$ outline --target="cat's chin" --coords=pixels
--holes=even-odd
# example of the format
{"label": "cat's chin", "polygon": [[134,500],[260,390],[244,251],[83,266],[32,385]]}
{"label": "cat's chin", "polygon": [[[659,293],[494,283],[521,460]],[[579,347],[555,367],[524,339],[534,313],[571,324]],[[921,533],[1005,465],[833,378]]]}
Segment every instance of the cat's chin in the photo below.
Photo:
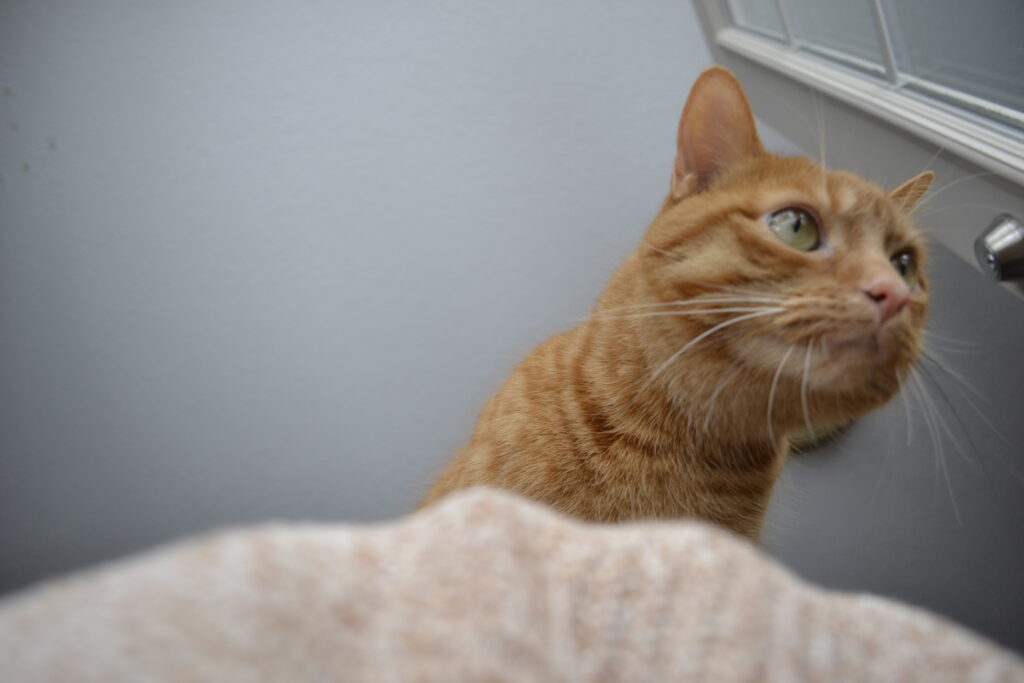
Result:
{"label": "cat's chin", "polygon": [[875,329],[816,340],[807,352],[808,342],[798,342],[776,335],[766,335],[750,348],[736,349],[748,365],[755,365],[770,376],[774,376],[776,372],[801,382],[806,381],[809,390],[854,391],[868,384],[878,385],[879,378],[891,378],[902,374],[898,369],[912,365],[914,359],[887,329]]}
{"label": "cat's chin", "polygon": [[825,357],[812,384],[835,390],[846,390],[855,389],[869,382],[878,376],[892,376],[895,360],[892,353],[885,353],[876,340],[872,338],[853,342],[845,342],[829,348]]}

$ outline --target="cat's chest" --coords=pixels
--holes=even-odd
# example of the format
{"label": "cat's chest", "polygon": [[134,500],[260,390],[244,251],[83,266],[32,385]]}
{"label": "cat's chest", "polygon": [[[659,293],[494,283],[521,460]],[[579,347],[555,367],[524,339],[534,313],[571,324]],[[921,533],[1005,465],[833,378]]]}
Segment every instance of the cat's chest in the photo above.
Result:
{"label": "cat's chest", "polygon": [[614,443],[604,452],[588,458],[588,466],[597,476],[592,478],[608,499],[622,501],[637,511],[665,516],[688,513],[706,503],[723,499],[758,499],[768,495],[782,456],[767,444],[710,444],[681,439],[675,442],[638,443],[623,439]]}

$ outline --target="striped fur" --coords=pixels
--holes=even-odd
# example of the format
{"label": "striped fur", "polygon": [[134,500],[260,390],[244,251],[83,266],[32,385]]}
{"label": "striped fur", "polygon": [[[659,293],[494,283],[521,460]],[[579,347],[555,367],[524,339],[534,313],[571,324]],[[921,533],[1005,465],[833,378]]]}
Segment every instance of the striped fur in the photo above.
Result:
{"label": "striped fur", "polygon": [[[927,307],[927,286],[923,274],[904,309],[883,324],[874,302],[862,291],[868,282],[899,277],[888,260],[899,249],[924,260],[923,242],[908,213],[930,185],[931,173],[922,174],[890,192],[851,174],[827,170],[804,158],[784,158],[765,152],[758,139],[749,106],[738,83],[728,71],[714,66],[697,80],[683,113],[671,193],[637,248],[614,275],[587,321],[543,342],[520,364],[485,407],[469,443],[448,464],[426,495],[424,506],[457,489],[481,484],[510,489],[580,519],[602,521],[695,516],[756,539],[772,487],[788,453],[788,438],[804,428],[840,425],[890,400],[916,361]],[[827,244],[816,252],[800,252],[781,242],[764,223],[765,214],[789,205],[803,207],[818,215]]]}

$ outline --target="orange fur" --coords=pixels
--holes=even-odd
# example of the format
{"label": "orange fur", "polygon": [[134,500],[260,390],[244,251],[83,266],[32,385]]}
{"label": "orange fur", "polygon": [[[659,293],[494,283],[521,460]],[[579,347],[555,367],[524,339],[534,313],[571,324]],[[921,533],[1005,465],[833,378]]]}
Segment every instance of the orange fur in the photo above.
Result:
{"label": "orange fur", "polygon": [[[691,516],[717,523],[753,539],[758,535],[769,495],[788,452],[787,438],[807,426],[838,425],[879,406],[894,396],[919,354],[920,334],[927,308],[927,286],[923,274],[902,309],[886,321],[866,289],[873,283],[904,287],[889,259],[899,250],[924,260],[922,240],[907,214],[931,183],[931,173],[920,174],[889,193],[852,174],[825,170],[807,159],[778,157],[763,150],[743,91],[729,71],[714,66],[699,77],[683,110],[671,191],[640,245],[617,270],[587,321],[540,344],[515,370],[485,408],[468,445],[452,459],[428,492],[424,506],[456,489],[481,484],[510,489],[581,519],[604,521]],[[766,226],[763,216],[784,207],[802,207],[818,217],[824,237],[823,248],[805,253],[785,244]]]}

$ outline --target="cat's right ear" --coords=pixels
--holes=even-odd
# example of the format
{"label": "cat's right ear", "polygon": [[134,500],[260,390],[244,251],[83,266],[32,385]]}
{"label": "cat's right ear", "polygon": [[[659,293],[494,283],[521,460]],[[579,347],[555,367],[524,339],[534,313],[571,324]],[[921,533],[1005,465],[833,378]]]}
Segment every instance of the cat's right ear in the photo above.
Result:
{"label": "cat's right ear", "polygon": [[672,198],[678,199],[700,191],[722,170],[735,162],[765,152],[756,131],[753,114],[740,84],[731,72],[721,66],[713,66],[700,75],[691,90],[680,120],[677,138],[677,150],[670,193]]}

